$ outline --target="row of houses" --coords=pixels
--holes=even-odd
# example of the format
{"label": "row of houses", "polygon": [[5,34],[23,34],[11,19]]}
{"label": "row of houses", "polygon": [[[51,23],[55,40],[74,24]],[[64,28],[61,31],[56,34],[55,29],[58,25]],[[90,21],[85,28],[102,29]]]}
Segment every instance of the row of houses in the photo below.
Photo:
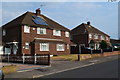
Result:
{"label": "row of houses", "polygon": [[[41,14],[41,10],[38,8],[35,13],[31,12],[27,12],[18,17],[17,18],[2,26],[2,37],[3,53],[6,54],[18,54],[16,55],[28,54],[32,55],[37,54],[48,54],[55,55],[70,54],[70,46],[77,45],[88,47],[91,47],[95,49],[99,49],[100,47],[99,41],[100,43],[103,39],[104,40],[110,45],[110,36],[99,30],[91,25],[90,22],[80,24],[80,25],[71,30],[63,26],[49,18]],[[90,44],[94,41],[94,45]]]}

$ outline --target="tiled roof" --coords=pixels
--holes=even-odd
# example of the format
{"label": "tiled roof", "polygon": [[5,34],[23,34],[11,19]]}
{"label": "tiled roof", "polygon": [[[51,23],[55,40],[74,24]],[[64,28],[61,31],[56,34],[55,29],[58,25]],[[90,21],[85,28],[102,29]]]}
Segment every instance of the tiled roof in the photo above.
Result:
{"label": "tiled roof", "polygon": [[32,12],[28,12],[24,13],[24,14],[20,16],[8,23],[2,26],[5,27],[9,27],[21,25],[25,25],[24,24],[32,26],[37,26],[44,27],[52,29],[56,29],[61,30],[70,31],[70,30],[61,25],[47,17],[41,14],[38,16],[41,16],[43,19],[48,25],[44,25],[36,24],[32,21],[33,17],[31,16],[36,16],[36,14]]}
{"label": "tiled roof", "polygon": [[110,35],[108,35],[94,27],[90,25],[86,24],[84,24],[85,27],[89,33],[95,33],[104,35],[108,36]]}
{"label": "tiled roof", "polygon": [[108,36],[110,36],[105,33],[94,27],[90,25],[83,23],[82,24],[78,26],[71,30],[74,31],[75,34],[79,33],[77,34],[81,33],[81,34],[85,32],[86,29],[87,33],[92,33],[104,35]]}

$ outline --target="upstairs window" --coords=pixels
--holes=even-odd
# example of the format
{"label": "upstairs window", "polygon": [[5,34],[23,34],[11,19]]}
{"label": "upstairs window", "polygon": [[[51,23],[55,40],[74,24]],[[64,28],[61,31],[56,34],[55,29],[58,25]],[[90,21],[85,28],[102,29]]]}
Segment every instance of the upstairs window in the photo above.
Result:
{"label": "upstairs window", "polygon": [[109,40],[108,36],[107,38],[106,36],[106,40]]}
{"label": "upstairs window", "polygon": [[57,44],[57,51],[64,51],[64,44]]}
{"label": "upstairs window", "polygon": [[89,38],[92,38],[92,34],[89,34]]}
{"label": "upstairs window", "polygon": [[94,39],[98,39],[98,35],[96,33],[94,36]]}
{"label": "upstairs window", "polygon": [[6,30],[3,30],[3,36],[7,35],[6,34]]}
{"label": "upstairs window", "polygon": [[38,26],[37,30],[37,34],[46,34],[46,28],[39,28]]}
{"label": "upstairs window", "polygon": [[49,51],[49,43],[40,43],[40,51]]}
{"label": "upstairs window", "polygon": [[66,31],[65,34],[66,37],[69,37],[69,32]]}
{"label": "upstairs window", "polygon": [[53,35],[57,36],[61,36],[61,31],[59,30],[53,30]]}
{"label": "upstairs window", "polygon": [[25,49],[29,49],[29,43],[27,41],[25,44]]}
{"label": "upstairs window", "polygon": [[30,27],[26,25],[24,25],[24,32],[26,33],[30,33]]}
{"label": "upstairs window", "polygon": [[104,40],[105,37],[102,35],[101,36],[101,40]]}

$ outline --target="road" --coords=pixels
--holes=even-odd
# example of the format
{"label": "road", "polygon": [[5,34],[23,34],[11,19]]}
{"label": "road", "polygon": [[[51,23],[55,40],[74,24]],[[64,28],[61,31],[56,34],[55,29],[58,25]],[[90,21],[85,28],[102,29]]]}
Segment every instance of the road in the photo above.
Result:
{"label": "road", "polygon": [[75,69],[59,73],[54,74],[41,77],[39,78],[118,78],[118,63],[119,61],[120,63],[120,59],[118,62],[118,59],[110,61],[109,61],[97,64],[96,64],[89,66]]}

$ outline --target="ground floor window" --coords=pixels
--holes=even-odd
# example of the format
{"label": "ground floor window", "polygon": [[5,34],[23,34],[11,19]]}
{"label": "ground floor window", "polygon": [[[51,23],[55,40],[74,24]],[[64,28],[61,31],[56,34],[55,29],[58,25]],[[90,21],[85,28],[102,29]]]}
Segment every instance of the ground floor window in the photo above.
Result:
{"label": "ground floor window", "polygon": [[40,43],[40,51],[49,51],[49,43]]}
{"label": "ground floor window", "polygon": [[29,43],[27,41],[25,44],[25,49],[29,49]]}
{"label": "ground floor window", "polygon": [[57,51],[64,51],[64,44],[57,44]]}

